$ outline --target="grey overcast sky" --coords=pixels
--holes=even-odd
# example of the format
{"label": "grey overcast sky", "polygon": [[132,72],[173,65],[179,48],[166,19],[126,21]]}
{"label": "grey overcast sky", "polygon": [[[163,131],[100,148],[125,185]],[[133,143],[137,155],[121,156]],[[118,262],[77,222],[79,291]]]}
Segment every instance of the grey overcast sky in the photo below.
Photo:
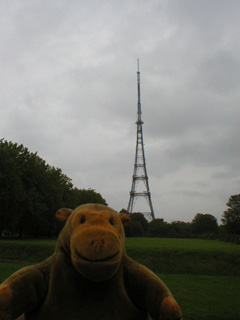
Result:
{"label": "grey overcast sky", "polygon": [[77,188],[93,188],[103,196],[111,207],[117,210],[127,207],[132,179],[136,141],[137,97],[136,71],[138,57],[140,61],[142,116],[147,169],[154,210],[157,217],[169,222],[174,220],[191,221],[197,213],[210,213],[220,221],[229,196],[240,192],[239,162],[240,112],[239,108],[240,96],[240,43],[239,39],[240,21],[240,0],[184,0],[180,1],[106,0],[50,0],[0,0],[0,26],[1,30],[0,53],[0,136],[28,147],[31,152],[36,152],[51,165],[61,168]]}

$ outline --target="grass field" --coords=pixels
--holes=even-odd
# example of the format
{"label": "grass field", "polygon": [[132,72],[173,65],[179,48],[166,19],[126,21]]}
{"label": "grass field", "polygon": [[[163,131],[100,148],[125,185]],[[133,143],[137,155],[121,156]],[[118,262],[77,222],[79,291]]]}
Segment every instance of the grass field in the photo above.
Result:
{"label": "grass field", "polygon": [[161,249],[161,251],[191,251],[195,252],[196,250],[201,252],[223,253],[236,254],[240,254],[240,246],[232,243],[215,240],[188,239],[161,238],[126,238],[126,248],[134,248],[143,249],[147,248],[156,249]]}
{"label": "grass field", "polygon": [[[166,283],[181,306],[185,320],[240,320],[240,246],[233,244],[212,240],[184,239],[133,238],[128,238],[126,241],[126,248],[129,256],[149,267],[153,271]],[[0,259],[7,259],[8,262],[0,262],[0,282],[20,268],[31,263],[38,262],[53,253],[56,240],[43,239],[41,240],[0,240]],[[8,260],[14,260],[11,264]]]}

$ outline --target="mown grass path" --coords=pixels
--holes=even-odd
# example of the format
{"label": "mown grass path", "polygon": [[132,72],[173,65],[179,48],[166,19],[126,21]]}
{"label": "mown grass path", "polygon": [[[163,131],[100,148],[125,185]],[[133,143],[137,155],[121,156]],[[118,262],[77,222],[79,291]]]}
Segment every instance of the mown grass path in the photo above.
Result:
{"label": "mown grass path", "polygon": [[[134,238],[128,238],[126,241],[126,248],[130,257],[146,265],[158,275],[168,286],[183,309],[184,320],[240,320],[240,246],[234,244],[211,240],[185,239]],[[33,263],[41,261],[53,253],[56,242],[56,239],[43,239],[39,240],[0,240],[0,259],[8,259],[0,262],[0,282],[20,268]]]}

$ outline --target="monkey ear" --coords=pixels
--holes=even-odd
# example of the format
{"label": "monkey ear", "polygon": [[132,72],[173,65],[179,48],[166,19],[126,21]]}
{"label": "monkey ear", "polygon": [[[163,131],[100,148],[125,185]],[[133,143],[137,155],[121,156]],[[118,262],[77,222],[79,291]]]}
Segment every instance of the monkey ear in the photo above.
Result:
{"label": "monkey ear", "polygon": [[74,210],[66,208],[63,208],[59,209],[56,213],[56,218],[60,221],[65,223],[69,217],[70,215],[73,211]]}
{"label": "monkey ear", "polygon": [[129,215],[121,213],[120,212],[119,216],[121,220],[124,227],[124,228],[129,226],[130,222],[131,224],[131,220],[129,216]]}

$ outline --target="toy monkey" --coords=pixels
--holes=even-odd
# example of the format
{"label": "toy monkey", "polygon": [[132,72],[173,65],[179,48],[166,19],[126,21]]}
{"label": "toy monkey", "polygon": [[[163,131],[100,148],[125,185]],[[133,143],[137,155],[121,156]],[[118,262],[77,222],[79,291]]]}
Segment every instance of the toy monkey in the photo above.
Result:
{"label": "toy monkey", "polygon": [[97,204],[88,204],[77,207],[74,211],[67,209],[59,209],[56,215],[60,221],[67,221],[58,238],[54,254],[44,261],[36,265],[24,268],[14,274],[0,285],[0,320],[12,320],[24,313],[26,320],[116,320],[147,320],[149,315],[155,320],[182,320],[180,308],[167,287],[158,277],[147,268],[128,257],[124,245],[125,236],[123,225],[128,223],[129,219],[128,215],[119,215],[111,208]]}

